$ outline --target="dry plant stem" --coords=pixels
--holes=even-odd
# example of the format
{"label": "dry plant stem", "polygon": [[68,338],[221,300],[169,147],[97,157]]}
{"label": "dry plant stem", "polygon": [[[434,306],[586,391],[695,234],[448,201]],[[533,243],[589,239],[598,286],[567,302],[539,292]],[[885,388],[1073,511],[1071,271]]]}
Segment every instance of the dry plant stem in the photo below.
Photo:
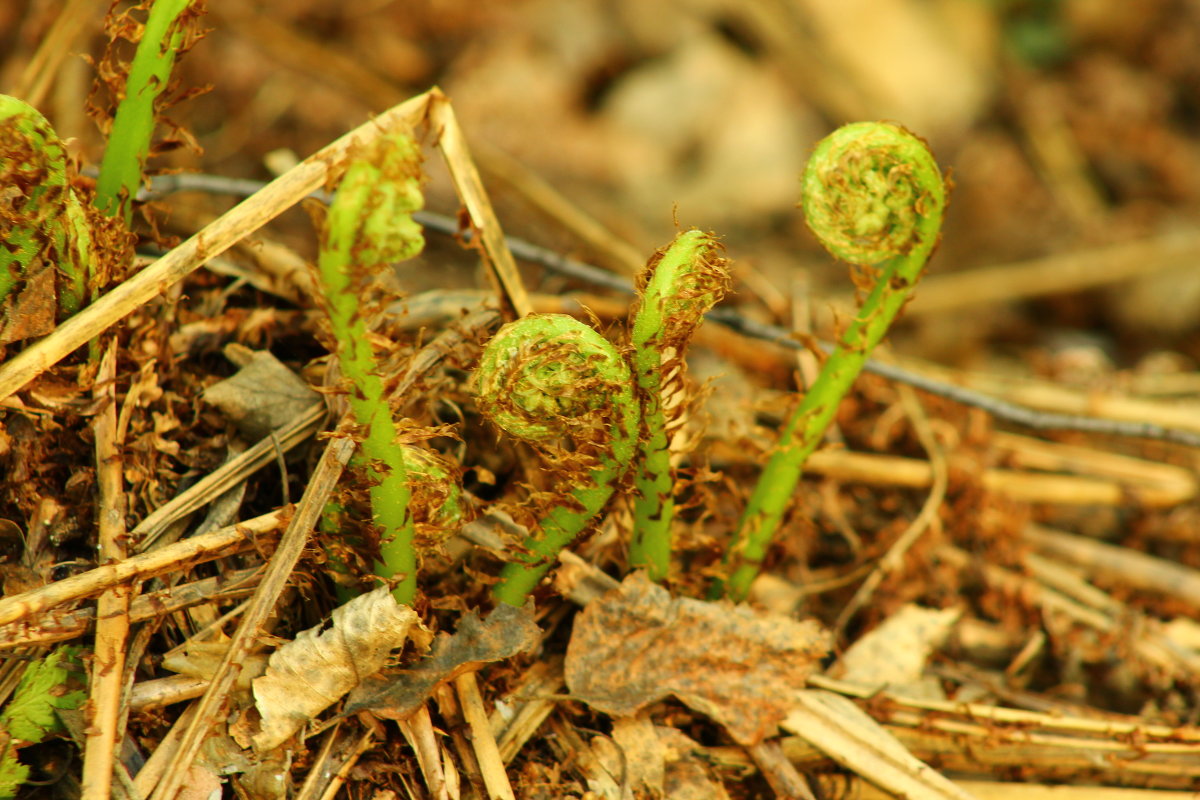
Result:
{"label": "dry plant stem", "polygon": [[1194,608],[1200,608],[1200,571],[1175,562],[1152,556],[1124,547],[1120,547],[1037,525],[1029,525],[1023,533],[1023,537],[1041,551],[1069,561],[1091,573],[1123,586],[1176,598]]}
{"label": "dry plant stem", "polygon": [[368,729],[363,731],[354,743],[338,771],[331,780],[321,796],[321,800],[335,800],[340,790],[349,778],[351,772],[361,758],[375,743],[375,732]]}
{"label": "dry plant stem", "polygon": [[251,602],[208,689],[200,702],[196,718],[183,737],[179,751],[153,795],[154,800],[173,800],[196,756],[212,723],[224,705],[243,660],[258,640],[260,628],[271,612],[306,544],[328,498],[355,448],[354,442],[337,437],[329,442],[311,477],[304,494],[288,527],[268,565],[262,581]]}
{"label": "dry plant stem", "polygon": [[[1169,775],[1185,766],[1191,775],[1200,775],[1196,757],[1200,752],[1200,729],[1193,726],[1146,725],[1136,718],[1114,715],[1099,719],[967,703],[902,696],[877,686],[864,686],[817,675],[809,679],[811,684],[848,697],[871,700],[894,724],[891,729],[907,741],[911,736],[924,736],[918,728],[937,735],[938,742],[950,745],[955,753],[974,760],[974,768],[984,765],[1038,767],[1037,761],[1045,760],[1044,766],[1057,767],[1068,753],[1083,766],[1109,765],[1108,779],[1133,774],[1141,776]],[[1016,762],[996,749],[1001,745],[1025,748]],[[935,743],[927,740],[921,750],[933,758],[940,756]],[[1033,755],[1032,747],[1052,748],[1055,755],[1043,757]]]}
{"label": "dry plant stem", "polygon": [[294,795],[295,800],[315,800],[318,791],[332,779],[332,756],[334,748],[345,734],[340,719],[333,727],[324,734],[320,748],[312,759],[310,767],[302,783]]}
{"label": "dry plant stem", "polygon": [[[1060,591],[1041,582],[991,564],[984,564],[980,571],[987,584],[1007,593],[1025,598],[1040,607],[1044,614],[1061,614],[1104,635],[1120,635],[1122,623],[1113,615],[1089,606]],[[1200,658],[1194,651],[1178,648],[1158,629],[1143,625],[1131,636],[1127,636],[1127,645],[1135,656],[1147,665],[1168,675],[1188,675],[1200,672]],[[937,548],[937,556],[964,569],[973,563],[968,554],[950,545],[943,545]],[[1091,596],[1095,593],[1094,587],[1089,587]]]}
{"label": "dry plant stem", "polygon": [[1157,272],[1190,267],[1200,258],[1200,234],[1189,232],[1113,244],[1102,247],[1076,250],[1035,259],[932,276],[905,311],[906,315],[925,315],[963,310],[983,305],[990,307],[1045,295],[1080,291],[1143,277]]}
{"label": "dry plant stem", "polygon": [[900,535],[839,614],[833,629],[840,635],[857,612],[869,603],[875,591],[887,576],[902,567],[905,556],[909,550],[930,527],[938,524],[938,512],[945,498],[948,482],[948,467],[944,452],[934,436],[926,416],[913,390],[906,386],[899,386],[901,400],[913,424],[917,437],[927,453],[933,477],[931,490],[918,514]]}
{"label": "dry plant stem", "polygon": [[727,594],[734,599],[743,600],[790,503],[805,460],[815,450],[836,413],[838,405],[863,368],[870,352],[880,341],[907,300],[939,238],[946,193],[944,182],[931,153],[921,140],[896,125],[861,123],[841,128],[817,146],[804,177],[804,201],[807,223],[835,256],[865,266],[872,285],[857,316],[852,320],[815,382],[781,431],[779,444],[768,461],[743,514],[725,562],[734,568],[727,587],[718,583],[711,594]]}
{"label": "dry plant stem", "polygon": [[477,148],[479,162],[484,172],[490,177],[499,179],[534,207],[595,251],[605,264],[619,273],[635,275],[643,266],[643,254],[582,209],[530,168],[498,148],[490,146],[484,139],[483,146]]}
{"label": "dry plant stem", "polygon": [[458,696],[463,715],[470,727],[475,751],[489,796],[489,800],[515,800],[515,796],[507,775],[494,737],[492,733],[474,672],[467,672],[455,678],[454,683]]}
{"label": "dry plant stem", "polygon": [[[85,711],[87,718],[82,774],[82,800],[107,800],[111,791],[118,733],[123,727],[121,712],[126,647],[129,631],[130,584],[123,583],[106,590],[98,599],[95,642],[89,684],[90,698]],[[99,560],[103,563],[121,562],[125,557],[125,500],[121,451],[121,443],[117,441],[116,380],[117,342],[114,338],[101,360],[97,373],[94,396],[107,405],[97,414],[94,425],[97,468]]]}
{"label": "dry plant stem", "polygon": [[777,797],[801,800],[817,800],[807,781],[786,758],[777,740],[767,740],[746,748],[749,754]]}
{"label": "dry plant stem", "polygon": [[505,705],[516,711],[507,722],[497,713],[493,713],[490,723],[503,764],[510,764],[524,745],[534,736],[558,705],[557,695],[562,694],[565,688],[562,656],[557,656],[533,664],[520,677],[518,686],[513,686],[504,698]]}
{"label": "dry plant stem", "polygon": [[144,681],[134,684],[129,699],[130,712],[142,712],[173,705],[197,698],[203,695],[210,683],[207,679],[181,675],[172,675],[166,677]]}
{"label": "dry plant stem", "polygon": [[133,780],[134,786],[142,798],[148,797],[160,780],[169,763],[175,758],[183,732],[193,723],[197,709],[197,704],[193,703],[186,708],[160,742]]}
{"label": "dry plant stem", "polygon": [[525,317],[531,310],[527,294],[498,220],[489,200],[467,146],[465,137],[448,100],[436,88],[430,91],[429,123],[437,140],[437,146],[442,150],[453,181],[470,217],[473,232],[477,231],[484,255],[499,294],[506,299],[517,317]]}
{"label": "dry plant stem", "polygon": [[122,318],[324,185],[330,165],[341,163],[349,152],[399,127],[416,128],[425,120],[432,106],[438,108],[437,121],[441,131],[451,133],[439,143],[457,181],[456,185],[470,213],[473,227],[481,231],[483,248],[491,267],[504,275],[502,282],[512,305],[522,314],[528,303],[492,207],[469,163],[469,156],[447,98],[436,88],[396,106],[364,124],[309,157],[222,216],[153,264],[66,321],[51,333],[0,366],[0,400],[5,399],[48,368]]}
{"label": "dry plant stem", "polygon": [[273,461],[277,452],[288,452],[316,434],[327,414],[324,403],[317,402],[289,424],[276,429],[274,437],[265,438],[231,459],[149,514],[129,534],[134,543],[135,550],[142,552],[152,549],[159,536],[178,520],[208,504],[225,492],[242,482],[257,470]]}
{"label": "dry plant stem", "polygon": [[[129,623],[134,624],[153,619],[199,604],[235,600],[252,592],[257,583],[257,569],[251,568],[139,595],[132,600],[129,610]],[[20,622],[0,627],[0,650],[35,644],[46,644],[74,639],[85,635],[96,621],[96,609],[84,607],[64,614],[46,613],[34,626]]]}
{"label": "dry plant stem", "polygon": [[[1057,471],[1076,470],[1095,475],[1056,474],[992,468],[985,470],[979,480],[984,488],[1018,502],[1072,505],[1092,505],[1125,506],[1131,503],[1144,508],[1168,508],[1188,501],[1197,495],[1196,481],[1185,468],[1121,456],[1122,471],[1109,470],[1104,462],[1111,454],[1092,449],[1072,448],[1071,458],[1061,458]],[[925,489],[933,485],[934,473],[929,462],[911,458],[838,450],[822,450],[812,454],[806,463],[806,469],[810,474],[872,485]],[[994,433],[992,441],[999,453],[1020,457],[1027,443],[1036,442],[1038,455],[1056,451],[1065,445]],[[712,447],[713,464],[718,467],[752,462],[748,452],[717,442]],[[1095,455],[1093,460],[1077,458],[1081,449]]]}
{"label": "dry plant stem", "polygon": [[[1194,792],[1153,789],[1113,788],[1087,785],[1054,785],[973,780],[955,780],[956,784],[977,800],[1195,800],[1196,796]],[[845,793],[837,796],[853,797],[857,800],[894,800],[895,796],[876,788],[866,781],[848,776],[845,782],[839,781],[835,790]]]}
{"label": "dry plant stem", "polygon": [[899,743],[892,739],[881,739],[874,724],[856,725],[850,723],[857,717],[866,715],[844,698],[832,693],[809,689],[797,693],[796,705],[779,727],[801,736],[838,763],[861,775],[899,797],[921,798],[925,800],[972,800],[970,796],[946,778],[910,755]]}
{"label": "dry plant stem", "polygon": [[402,734],[415,754],[429,794],[436,800],[450,800],[441,756],[427,703],[423,705],[407,719],[398,721]]}
{"label": "dry plant stem", "polygon": [[146,579],[252,549],[255,544],[253,537],[277,530],[287,521],[283,512],[274,511],[207,534],[182,541],[150,553],[128,558],[118,563],[105,565],[83,573],[15,595],[0,598],[0,626],[41,614],[61,604],[91,596],[124,582]]}
{"label": "dry plant stem", "polygon": [[68,0],[67,4],[60,9],[49,30],[41,40],[35,54],[26,65],[12,93],[35,107],[40,106],[53,83],[59,69],[69,56],[78,51],[75,44],[85,29],[89,28],[96,20],[98,13],[103,7],[92,0]]}

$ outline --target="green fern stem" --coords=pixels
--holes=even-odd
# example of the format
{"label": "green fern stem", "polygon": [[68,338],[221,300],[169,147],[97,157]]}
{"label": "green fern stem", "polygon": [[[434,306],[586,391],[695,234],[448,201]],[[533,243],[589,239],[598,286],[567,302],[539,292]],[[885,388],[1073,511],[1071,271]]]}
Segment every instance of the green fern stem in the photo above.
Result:
{"label": "green fern stem", "polygon": [[59,317],[64,318],[78,311],[85,303],[92,258],[90,229],[81,202],[71,186],[65,148],[48,121],[35,109],[19,99],[0,94],[0,186],[14,188],[15,196],[0,213],[0,302],[22,281],[33,277],[38,269],[55,268],[55,288],[58,297]]}
{"label": "green fern stem", "polygon": [[419,185],[419,148],[409,134],[382,137],[371,150],[348,167],[330,207],[324,226],[318,268],[341,368],[349,390],[349,403],[362,437],[361,450],[368,463],[372,512],[381,533],[381,562],[375,569],[384,578],[398,578],[393,594],[400,603],[411,604],[415,596],[417,561],[413,544],[415,527],[409,506],[411,496],[409,466],[403,445],[397,442],[398,429],[392,417],[367,323],[359,310],[363,291],[372,274],[383,265],[415,256],[425,244],[420,226],[410,216],[424,204]]}
{"label": "green fern stem", "polygon": [[805,460],[816,448],[867,359],[907,301],[939,239],[947,192],[946,184],[926,143],[898,125],[887,123],[856,123],[840,128],[817,145],[803,177],[803,206],[809,227],[834,256],[863,267],[863,276],[871,285],[853,322],[847,327],[813,385],[788,420],[747,505],[725,560],[733,568],[727,584],[716,583],[711,595],[744,599],[794,494]]}
{"label": "green fern stem", "polygon": [[537,531],[525,539],[522,552],[506,565],[493,592],[499,601],[519,607],[549,569],[558,553],[580,535],[603,509],[626,474],[635,453],[640,413],[633,394],[630,368],[615,347],[587,325],[565,315],[532,315],[503,326],[486,346],[473,379],[478,408],[503,431],[536,447],[556,471],[563,497],[543,512]]}
{"label": "green fern stem", "polygon": [[642,411],[642,426],[635,472],[634,526],[630,550],[631,566],[646,568],[653,581],[667,579],[672,549],[671,527],[674,516],[674,471],[671,465],[670,441],[675,421],[680,421],[687,402],[684,378],[686,347],[704,316],[729,289],[729,279],[716,237],[698,230],[692,230],[679,234],[673,242],[653,255],[639,278],[638,305],[633,315],[630,338],[633,349],[633,370]]}
{"label": "green fern stem", "polygon": [[133,218],[131,200],[140,187],[146,160],[149,155],[155,123],[155,102],[170,84],[171,72],[184,35],[183,18],[193,0],[155,0],[148,16],[127,77],[124,96],[118,105],[97,180],[95,204],[108,216],[122,215],[127,227]]}

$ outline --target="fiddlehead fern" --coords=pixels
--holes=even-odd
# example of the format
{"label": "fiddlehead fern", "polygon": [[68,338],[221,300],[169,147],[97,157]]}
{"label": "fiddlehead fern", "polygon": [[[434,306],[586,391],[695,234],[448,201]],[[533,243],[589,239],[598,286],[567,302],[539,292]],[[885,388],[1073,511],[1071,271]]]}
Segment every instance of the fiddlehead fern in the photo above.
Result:
{"label": "fiddlehead fern", "polygon": [[674,514],[674,476],[670,461],[670,440],[677,422],[682,422],[687,399],[684,378],[686,346],[705,315],[729,290],[729,277],[716,238],[699,230],[686,231],[652,257],[638,280],[638,305],[633,315],[630,338],[633,349],[633,368],[642,409],[642,432],[635,475],[634,526],[629,558],[633,567],[646,567],[653,580],[667,578],[671,548],[670,528]]}
{"label": "fiddlehead fern", "polygon": [[4,299],[21,280],[31,281],[40,269],[56,270],[55,280],[49,282],[57,293],[60,318],[80,310],[86,300],[88,276],[92,260],[91,231],[80,201],[70,183],[65,147],[47,120],[31,106],[14,97],[0,94],[0,185],[14,190],[9,198],[0,200],[0,300]]}
{"label": "fiddlehead fern", "polygon": [[787,422],[743,514],[732,546],[725,559],[733,568],[727,587],[716,585],[712,594],[744,598],[792,497],[806,459],[816,447],[867,358],[904,305],[938,241],[947,194],[946,185],[930,151],[921,139],[899,126],[886,123],[856,123],[842,127],[817,145],[803,177],[803,206],[809,226],[831,254],[863,267],[858,285],[870,287],[857,316],[846,329],[818,377]]}
{"label": "fiddlehead fern", "polygon": [[525,539],[523,552],[505,567],[493,593],[499,601],[520,606],[551,565],[558,552],[581,534],[606,504],[627,471],[636,449],[639,412],[627,363],[615,347],[587,325],[566,315],[535,315],[506,324],[485,347],[474,377],[474,390],[480,410],[506,433],[534,445],[554,468],[564,498],[544,512],[537,532]]}
{"label": "fiddlehead fern", "polygon": [[[362,300],[375,272],[386,264],[410,258],[420,252],[424,243],[421,229],[411,215],[424,204],[420,189],[420,150],[410,134],[381,137],[371,151],[364,154],[347,168],[325,220],[318,268],[336,349],[349,391],[348,400],[362,437],[362,452],[368,463],[372,512],[381,534],[381,560],[375,570],[385,578],[399,578],[393,593],[398,601],[410,605],[415,597],[417,561],[414,540],[417,530],[411,507],[414,481],[452,479],[438,460],[398,441],[400,432],[391,415]],[[454,518],[459,493],[451,491],[435,513]]]}

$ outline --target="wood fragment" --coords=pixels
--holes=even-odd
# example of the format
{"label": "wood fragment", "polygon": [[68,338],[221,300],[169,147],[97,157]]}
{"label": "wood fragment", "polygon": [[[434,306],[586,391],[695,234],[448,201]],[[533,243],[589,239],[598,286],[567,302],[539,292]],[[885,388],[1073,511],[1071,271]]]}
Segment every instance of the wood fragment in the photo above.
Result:
{"label": "wood fragment", "polygon": [[454,683],[463,714],[471,730],[474,748],[483,776],[490,800],[516,800],[507,776],[495,739],[492,734],[474,671],[468,672],[455,678]]}
{"label": "wood fragment", "polygon": [[[109,800],[114,769],[124,769],[116,755],[118,734],[125,728],[122,713],[126,646],[129,634],[128,610],[133,587],[123,582],[105,590],[98,599],[96,632],[91,669],[82,777],[82,800]],[[94,396],[106,404],[94,421],[98,495],[98,553],[101,563],[119,563],[125,559],[125,497],[123,485],[121,443],[117,438],[116,375],[117,342],[115,336],[102,358],[96,376]]]}

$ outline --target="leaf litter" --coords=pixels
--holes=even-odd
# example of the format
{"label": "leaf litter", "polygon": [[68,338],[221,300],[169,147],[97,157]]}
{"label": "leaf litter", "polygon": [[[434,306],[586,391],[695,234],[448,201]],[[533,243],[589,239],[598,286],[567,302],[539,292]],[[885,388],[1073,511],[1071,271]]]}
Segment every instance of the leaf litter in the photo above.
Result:
{"label": "leaf litter", "polygon": [[[397,663],[367,675],[389,637],[363,630],[372,658],[323,674],[327,656],[349,657],[324,549],[308,547],[255,640],[255,659],[299,653],[291,686],[313,685],[311,706],[289,718],[290,694],[273,706],[288,722],[320,731],[329,753],[290,734],[254,764],[251,695],[233,690],[185,784],[198,797],[232,782],[247,797],[276,797],[337,762],[357,793],[486,797],[484,774],[508,773],[516,796],[762,797],[784,783],[760,748],[774,746],[821,792],[861,776],[915,796],[956,796],[912,756],[956,778],[987,776],[983,791],[1021,793],[1021,780],[1064,783],[1058,793],[1083,798],[1099,784],[1126,786],[1124,797],[1166,798],[1197,783],[1196,644],[1195,452],[1098,434],[1047,433],[1037,442],[931,394],[920,399],[950,466],[950,486],[929,531],[886,573],[824,670],[819,620],[829,625],[918,509],[931,472],[911,419],[885,381],[862,379],[837,422],[844,446],[826,449],[755,594],[775,615],[692,600],[790,401],[793,356],[712,330],[699,354],[735,380],[723,434],[708,433],[699,463],[725,473],[724,482],[698,483],[679,547],[688,564],[667,592],[631,580],[579,613],[542,590],[533,616],[485,614],[496,551],[453,540],[426,557],[430,577],[416,614],[438,637],[429,656],[403,650]],[[342,9],[330,37],[304,39],[313,20],[282,3],[265,2],[257,16],[214,10],[214,33],[187,57],[228,101],[228,118],[209,125],[210,172],[252,175],[274,136],[257,136],[261,97],[290,109],[296,152],[312,152],[410,92],[371,95],[373,69],[408,83],[449,85],[491,192],[496,144],[572,195],[638,246],[585,237],[557,199],[538,203],[518,170],[497,194],[507,229],[605,264],[653,247],[674,229],[668,209],[727,233],[738,263],[739,309],[783,322],[800,290],[792,272],[803,248],[775,216],[800,139],[815,139],[828,119],[855,115],[883,80],[892,112],[957,149],[956,227],[946,234],[938,270],[1015,263],[1012,272],[929,276],[896,350],[975,368],[946,370],[957,381],[1037,408],[1193,426],[1199,389],[1189,271],[1170,264],[1194,260],[1189,197],[1199,196],[1192,130],[1173,110],[1196,67],[1192,11],[1077,14],[1057,21],[1088,47],[1068,54],[1068,67],[1014,76],[987,66],[998,41],[1016,44],[1021,12],[974,10],[972,47],[939,46],[884,71],[864,62],[930,15],[909,0],[889,0],[871,12],[900,22],[869,31],[879,48],[845,49],[837,15],[803,2],[796,18],[772,18],[767,4],[679,9],[704,36],[679,40],[647,7],[567,19],[535,2],[505,12],[447,5],[411,10],[388,25]],[[118,402],[129,529],[223,466],[234,440],[264,433],[238,431],[237,415],[199,401],[232,371],[217,355],[229,342],[273,353],[308,385],[321,387],[328,369],[303,292],[270,293],[272,280],[236,278],[258,268],[230,250],[230,263],[194,272],[165,299],[157,286],[119,324]],[[89,597],[112,585],[110,565],[95,564],[91,376],[85,360],[68,358],[7,396],[0,407],[4,605],[2,686],[13,685],[32,647],[63,638],[88,642]],[[165,680],[163,655],[185,645],[202,684],[215,673],[246,596],[213,594],[221,576],[256,572],[273,554],[279,522],[245,524],[239,542],[133,573],[137,690]],[[458,385],[486,328],[464,326],[438,366],[395,401],[425,424],[463,423],[460,450],[479,497],[516,503],[516,484],[537,482],[523,456],[478,427]],[[196,705],[181,694],[150,710],[130,711],[123,767],[143,797]],[[247,479],[236,520],[260,519],[303,491],[318,445]],[[403,274],[410,299],[475,286],[477,260],[443,243]],[[586,301],[608,323],[624,298],[570,292],[579,286],[523,268],[532,306],[549,311]],[[5,364],[48,319],[33,279],[6,318]],[[460,318],[460,303],[433,323],[391,319],[398,364]],[[603,531],[579,548],[595,585],[622,569],[620,540]],[[968,103],[932,105],[903,90],[934,61]],[[406,718],[406,732],[452,774],[436,791],[392,730],[369,720]],[[311,230],[283,220],[254,234],[301,265]],[[469,727],[458,704],[458,679],[478,672],[491,726]],[[524,696],[522,677],[569,653],[569,695],[548,687]],[[971,124],[992,85],[1006,87],[1005,131]],[[21,594],[74,578],[71,592],[23,616]],[[190,236],[203,198],[169,199],[176,233]],[[425,36],[472,55],[445,72],[418,44]],[[835,93],[794,43],[802,40],[844,79]],[[662,115],[663,98],[693,96],[704,86],[719,87],[677,116]],[[506,742],[499,768],[472,748],[470,739]],[[433,202],[453,211],[448,178],[430,175]],[[275,402],[273,379],[232,393]],[[20,68],[34,53],[15,40],[3,66]],[[164,523],[169,539],[188,535],[190,511]],[[371,64],[337,62],[338,49],[375,54]],[[71,117],[67,85],[53,99],[56,120]],[[12,31],[48,29],[34,11]],[[1069,281],[1072,256],[1086,261],[1088,275]],[[22,757],[49,766],[43,750],[22,747]],[[783,634],[813,625],[812,643]],[[797,85],[816,95],[792,107]],[[210,42],[237,59],[213,60]],[[142,227],[142,241],[173,244]],[[1142,52],[1177,56],[1141,64]],[[172,167],[196,165],[177,151]]]}
{"label": "leaf litter", "polygon": [[728,603],[711,603],[684,597],[676,598],[638,572],[626,579],[619,590],[592,601],[576,618],[566,657],[565,674],[570,694],[609,715],[630,715],[672,694],[688,706],[719,721],[739,743],[751,746],[772,735],[791,707],[791,695],[807,686],[807,677],[817,670],[832,644],[829,633],[813,620],[800,621]]}

